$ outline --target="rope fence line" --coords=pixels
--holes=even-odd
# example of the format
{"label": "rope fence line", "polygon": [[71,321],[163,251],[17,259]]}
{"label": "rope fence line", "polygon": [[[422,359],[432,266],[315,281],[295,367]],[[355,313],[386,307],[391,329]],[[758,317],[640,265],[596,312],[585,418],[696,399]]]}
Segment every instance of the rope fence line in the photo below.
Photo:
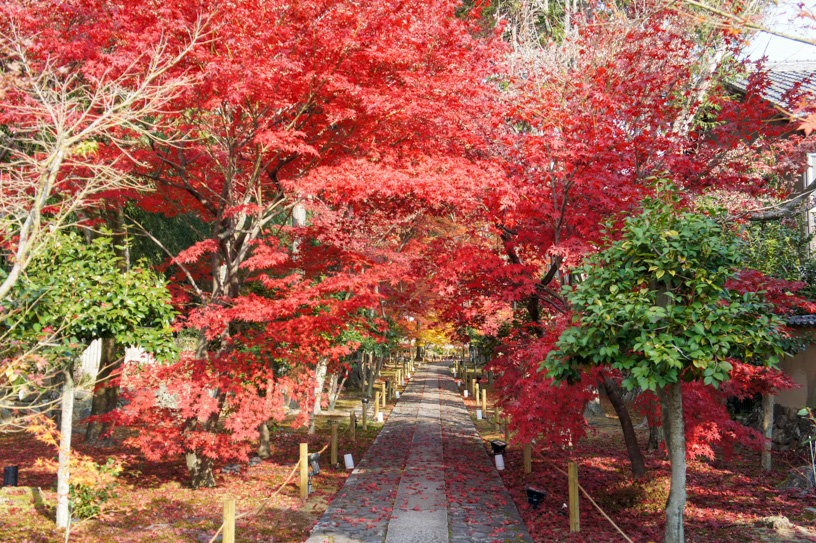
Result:
{"label": "rope fence line", "polygon": [[[628,543],[634,543],[622,530],[603,510],[583,487],[576,481],[576,484],[578,488],[590,502],[607,520],[621,535]],[[569,474],[561,469],[552,461],[544,457],[540,451],[536,450],[536,454],[544,461],[547,463],[557,471],[563,475],[569,477]]]}
{"label": "rope fence line", "polygon": [[[281,485],[270,495],[262,500],[258,506],[250,510],[235,516],[234,521],[254,515],[256,515],[266,508],[268,502],[278,495],[290,482],[294,476],[298,471],[300,467],[300,459],[289,473]],[[214,543],[218,537],[223,531],[225,527],[225,522],[222,522],[218,529],[209,541],[209,543]],[[328,442],[317,453],[322,455],[328,448],[331,444],[331,441]],[[338,438],[351,431],[351,423],[345,431],[338,436]]]}
{"label": "rope fence line", "polygon": [[[286,478],[280,486],[270,495],[262,500],[259,505],[254,508],[239,515],[235,515],[230,521],[234,530],[234,524],[237,520],[258,514],[266,507],[267,503],[279,494],[289,483],[301,467],[301,459],[299,459]],[[214,543],[218,537],[225,531],[225,527],[227,523],[225,519],[219,527],[208,543]],[[357,423],[356,416],[352,416],[351,420],[345,431],[338,435],[338,439],[348,433],[350,433]],[[333,438],[316,453],[321,455],[332,445]],[[354,409],[349,415],[355,415]],[[363,407],[367,412],[368,407],[367,405]],[[232,506],[232,513],[234,513],[234,505]]]}

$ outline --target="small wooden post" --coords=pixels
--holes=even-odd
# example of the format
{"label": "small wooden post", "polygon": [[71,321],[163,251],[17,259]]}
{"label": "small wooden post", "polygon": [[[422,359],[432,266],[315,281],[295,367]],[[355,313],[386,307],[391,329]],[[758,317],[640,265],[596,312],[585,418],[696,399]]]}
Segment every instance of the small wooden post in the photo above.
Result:
{"label": "small wooden post", "polygon": [[483,389],[481,398],[482,408],[485,418],[487,418],[487,391]]}
{"label": "small wooden post", "polygon": [[477,405],[478,405],[480,396],[480,387],[479,383],[474,380],[474,393],[473,398]]}
{"label": "small wooden post", "polygon": [[525,443],[523,449],[524,473],[531,473],[532,469],[531,444],[529,443]]}
{"label": "small wooden post", "polygon": [[356,442],[356,414],[352,411],[350,414],[350,434],[352,442]]}
{"label": "small wooden post", "polygon": [[381,399],[382,403],[380,407],[385,408],[387,404],[387,402],[386,385],[383,381],[383,383],[381,383]]}
{"label": "small wooden post", "polygon": [[223,518],[223,543],[235,543],[235,500],[229,499],[224,501]]}
{"label": "small wooden post", "polygon": [[338,421],[334,420],[330,421],[331,435],[331,443],[330,462],[332,466],[337,465],[338,461]]}
{"label": "small wooden post", "polygon": [[578,483],[577,464],[573,462],[568,463],[569,507],[570,529],[570,533],[580,532],[579,496],[578,495]]}
{"label": "small wooden post", "polygon": [[375,400],[374,413],[374,417],[376,421],[379,421],[380,403],[380,396],[381,396],[379,391],[375,391]]}
{"label": "small wooden post", "polygon": [[299,461],[300,469],[299,477],[300,489],[300,498],[305,501],[308,496],[308,443],[300,443],[300,457]]}
{"label": "small wooden post", "polygon": [[494,431],[498,431],[500,427],[500,410],[498,406],[494,406],[494,417],[493,419]]}
{"label": "small wooden post", "polygon": [[368,403],[362,403],[362,428],[363,430],[367,430],[367,411]]}
{"label": "small wooden post", "polygon": [[402,373],[401,369],[397,369],[396,376],[396,386],[401,386],[402,380]]}

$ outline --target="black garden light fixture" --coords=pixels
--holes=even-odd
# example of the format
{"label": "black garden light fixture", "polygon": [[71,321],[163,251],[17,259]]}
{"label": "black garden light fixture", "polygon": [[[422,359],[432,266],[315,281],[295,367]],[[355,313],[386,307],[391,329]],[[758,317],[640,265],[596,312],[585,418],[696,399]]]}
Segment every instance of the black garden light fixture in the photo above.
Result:
{"label": "black garden light fixture", "polygon": [[19,470],[18,466],[5,466],[3,472],[3,486],[12,487],[16,487],[18,484],[18,474]]}
{"label": "black garden light fixture", "polygon": [[493,455],[503,454],[507,446],[506,442],[499,440],[495,440],[490,442],[492,450]]}
{"label": "black garden light fixture", "polygon": [[528,486],[526,489],[527,499],[529,504],[532,505],[534,510],[537,510],[538,505],[541,503],[546,495],[545,491],[541,490]]}

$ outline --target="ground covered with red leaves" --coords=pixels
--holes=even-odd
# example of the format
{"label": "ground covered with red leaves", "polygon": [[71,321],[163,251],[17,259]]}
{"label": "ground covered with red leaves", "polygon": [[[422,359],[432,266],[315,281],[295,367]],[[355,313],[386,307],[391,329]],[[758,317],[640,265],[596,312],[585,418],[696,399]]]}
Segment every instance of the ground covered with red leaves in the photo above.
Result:
{"label": "ground covered with red leaves", "polygon": [[[107,458],[114,458],[125,465],[115,487],[116,497],[109,500],[97,518],[80,522],[71,528],[70,541],[93,543],[182,542],[208,542],[222,523],[224,499],[235,499],[237,514],[253,509],[280,487],[297,462],[300,442],[308,442],[310,451],[320,450],[330,439],[326,424],[313,436],[284,427],[272,433],[272,457],[255,466],[244,466],[239,474],[223,473],[221,464],[216,467],[217,488],[193,490],[189,487],[187,471],[182,459],[162,462],[149,462],[137,451],[120,445],[107,448],[83,447],[82,436],[76,436],[74,449],[93,457],[96,462],[104,464]],[[54,458],[56,452],[27,433],[0,433],[0,465],[19,465],[19,486],[40,487],[46,504],[31,511],[17,510],[2,511],[0,515],[0,541],[7,543],[64,542],[64,532],[54,526],[56,474],[33,466],[38,458]],[[329,450],[322,455],[321,474],[313,479],[314,492],[305,503],[300,500],[296,477],[258,513],[236,521],[237,541],[268,543],[302,541],[345,481],[348,471],[329,468]],[[340,428],[338,454],[352,453],[356,461],[362,456],[374,439],[380,425],[372,425],[367,431],[357,428],[356,440],[352,442],[343,421]]]}
{"label": "ground covered with red leaves", "polygon": [[[578,463],[579,483],[632,541],[639,542],[662,541],[665,500],[668,496],[670,467],[665,451],[645,453],[649,474],[645,480],[634,483],[617,419],[608,415],[590,421],[596,431],[570,449],[548,449],[544,447],[533,453],[532,474],[523,473],[523,453],[521,445],[514,446],[512,438],[504,456],[506,468],[501,474],[535,542],[619,542],[625,540],[582,494],[580,500],[581,532],[569,534],[568,495],[567,477],[555,468],[567,471],[568,462]],[[686,542],[747,542],[816,541],[816,494],[776,489],[793,468],[810,464],[803,453],[774,453],[774,470],[768,474],[759,470],[759,453],[737,447],[732,457],[690,461],[688,468],[688,500],[685,516]],[[504,439],[504,432],[497,433],[489,421],[475,421],[476,403],[469,400],[467,404],[480,433],[485,440]],[[537,510],[527,503],[526,490],[527,485],[545,489],[548,494]],[[792,525],[776,529],[764,526],[762,519],[773,516],[786,516]],[[642,428],[638,433],[644,451],[649,432]]]}

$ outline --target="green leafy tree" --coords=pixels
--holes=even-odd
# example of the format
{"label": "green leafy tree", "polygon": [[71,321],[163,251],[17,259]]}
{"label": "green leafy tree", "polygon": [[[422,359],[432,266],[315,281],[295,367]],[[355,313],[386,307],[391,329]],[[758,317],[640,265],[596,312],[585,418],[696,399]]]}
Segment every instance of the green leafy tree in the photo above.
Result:
{"label": "green leafy tree", "polygon": [[61,379],[61,430],[59,455],[57,525],[66,528],[69,522],[69,466],[73,401],[73,366],[78,355],[96,338],[114,338],[117,343],[142,347],[159,359],[167,358],[175,353],[170,325],[175,315],[165,282],[148,269],[139,267],[122,272],[109,235],[98,237],[88,244],[77,233],[69,232],[56,235],[53,246],[33,259],[24,277],[18,281],[11,297],[6,300],[6,332],[21,353],[11,371],[16,377],[43,386],[47,381],[35,377],[35,367]]}
{"label": "green leafy tree", "polygon": [[550,376],[560,381],[576,381],[585,367],[608,366],[624,372],[623,386],[655,391],[661,401],[664,428],[671,466],[671,488],[666,507],[665,541],[671,543],[683,541],[683,514],[686,498],[686,447],[681,382],[697,381],[716,387],[729,378],[730,361],[736,358],[758,365],[775,365],[782,352],[779,330],[783,324],[756,294],[737,294],[726,287],[740,264],[739,246],[724,235],[721,228],[712,218],[678,209],[677,201],[663,192],[662,196],[644,201],[642,213],[623,220],[620,240],[605,239],[606,247],[588,259],[582,268],[575,271],[586,278],[573,291],[565,293],[575,310],[574,326],[565,330],[544,364]]}

